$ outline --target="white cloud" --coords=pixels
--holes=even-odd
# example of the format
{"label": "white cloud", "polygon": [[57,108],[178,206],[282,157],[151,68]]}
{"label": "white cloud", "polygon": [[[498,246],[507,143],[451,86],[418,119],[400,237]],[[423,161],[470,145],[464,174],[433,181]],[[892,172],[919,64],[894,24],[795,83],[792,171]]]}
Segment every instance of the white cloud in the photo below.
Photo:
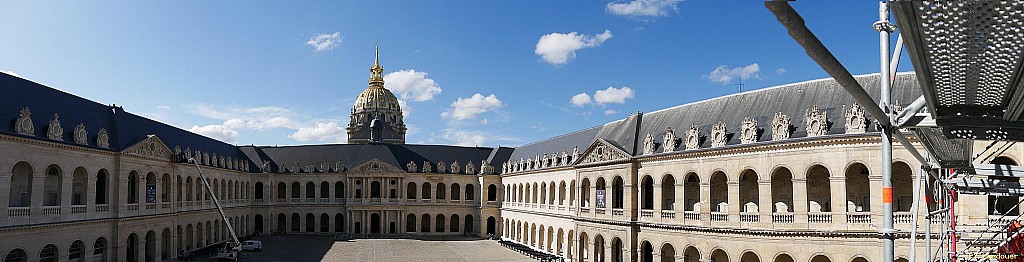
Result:
{"label": "white cloud", "polygon": [[535,54],[540,55],[545,62],[554,65],[562,65],[568,63],[568,61],[576,57],[576,52],[584,48],[590,48],[599,46],[608,39],[612,37],[611,30],[605,30],[603,33],[594,35],[586,35],[573,32],[567,34],[559,33],[552,33],[542,36],[537,43],[535,49]]}
{"label": "white cloud", "polygon": [[457,129],[445,129],[442,135],[442,138],[455,145],[462,146],[477,146],[484,145],[487,140],[486,136],[480,132]]}
{"label": "white cloud", "polygon": [[412,108],[407,104],[409,103],[405,101],[407,100],[399,99],[398,98],[398,103],[399,103],[401,110],[402,108],[402,113],[403,117],[408,117],[411,112],[412,112]]}
{"label": "white cloud", "polygon": [[775,69],[775,73],[780,75],[783,74],[787,73],[789,71],[784,68],[780,68],[782,67]]}
{"label": "white cloud", "polygon": [[581,94],[574,95],[570,100],[570,102],[574,105],[578,107],[581,107],[592,103],[592,100],[590,96],[586,93],[579,93]]}
{"label": "white cloud", "polygon": [[171,109],[171,106],[165,105],[157,105],[157,108],[167,110],[167,109]]}
{"label": "white cloud", "polygon": [[389,73],[384,76],[387,88],[396,94],[399,98],[419,102],[430,100],[436,95],[443,91],[434,80],[426,77],[428,73],[422,72],[418,72],[412,69],[408,69]]}
{"label": "white cloud", "polygon": [[485,112],[494,110],[503,106],[503,102],[500,100],[493,94],[486,96],[477,93],[468,98],[463,98],[461,97],[451,104],[451,108],[447,111],[442,113],[441,116],[446,119],[461,120],[472,119],[476,119],[478,115]]}
{"label": "white cloud", "polygon": [[248,107],[237,107],[217,108],[210,106],[201,104],[193,106],[192,110],[195,114],[209,118],[225,121],[223,125],[234,129],[250,129],[259,130],[277,128],[299,129],[300,125],[292,120],[294,114],[289,110],[284,108],[272,106]]}
{"label": "white cloud", "polygon": [[337,122],[329,122],[325,123],[321,122],[317,122],[315,127],[303,127],[287,137],[300,141],[321,141],[319,142],[328,141],[342,142],[346,134],[345,129],[339,127]]}
{"label": "white cloud", "polygon": [[604,90],[599,90],[595,92],[594,97],[594,101],[598,104],[603,105],[609,103],[613,103],[624,104],[626,99],[633,99],[635,95],[635,91],[627,87],[617,88],[609,87]]}
{"label": "white cloud", "polygon": [[754,63],[746,66],[733,68],[723,65],[715,68],[710,74],[703,76],[713,83],[726,84],[730,83],[735,79],[745,80],[752,78],[759,79],[760,66],[756,63]]}
{"label": "white cloud", "polygon": [[610,115],[618,113],[617,112],[617,111],[609,109],[602,112],[606,115]]}
{"label": "white cloud", "polygon": [[225,142],[230,144],[234,144],[239,134],[238,132],[230,128],[223,125],[215,125],[197,126],[193,125],[188,131],[205,136]]}
{"label": "white cloud", "polygon": [[678,10],[677,4],[682,0],[635,0],[627,2],[621,2],[619,1],[608,3],[605,11],[613,15],[637,18],[644,17],[651,17],[666,16],[673,12]]}
{"label": "white cloud", "polygon": [[306,44],[313,47],[315,53],[323,52],[332,50],[338,46],[342,43],[342,38],[339,32],[335,32],[329,34],[325,33],[323,34],[319,34],[311,38]]}

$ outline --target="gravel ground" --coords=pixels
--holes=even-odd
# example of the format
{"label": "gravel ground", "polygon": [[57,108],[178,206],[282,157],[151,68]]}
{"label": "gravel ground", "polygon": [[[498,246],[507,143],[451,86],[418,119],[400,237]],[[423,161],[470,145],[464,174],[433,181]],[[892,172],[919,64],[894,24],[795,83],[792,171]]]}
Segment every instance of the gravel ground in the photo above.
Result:
{"label": "gravel ground", "polygon": [[528,257],[500,246],[496,241],[488,240],[426,240],[404,239],[370,239],[336,240],[330,236],[292,235],[290,236],[273,236],[254,238],[263,241],[264,249],[260,252],[244,252],[247,258],[240,261],[295,262],[306,261],[403,261],[465,261],[469,262],[484,261],[533,261]]}

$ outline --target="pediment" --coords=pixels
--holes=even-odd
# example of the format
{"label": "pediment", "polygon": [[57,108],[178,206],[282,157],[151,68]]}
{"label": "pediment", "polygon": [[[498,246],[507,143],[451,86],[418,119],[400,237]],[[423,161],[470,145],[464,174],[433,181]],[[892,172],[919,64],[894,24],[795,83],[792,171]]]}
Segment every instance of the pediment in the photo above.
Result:
{"label": "pediment", "polygon": [[352,169],[360,173],[405,173],[408,172],[400,168],[394,166],[378,159],[375,158],[371,160],[359,165]]}
{"label": "pediment", "polygon": [[574,165],[599,163],[620,160],[625,160],[631,157],[629,153],[628,153],[619,146],[611,142],[604,139],[598,139],[588,147]]}
{"label": "pediment", "polygon": [[173,154],[170,148],[156,135],[148,135],[147,138],[141,140],[121,151],[122,154],[132,156],[143,158],[166,161],[173,161]]}

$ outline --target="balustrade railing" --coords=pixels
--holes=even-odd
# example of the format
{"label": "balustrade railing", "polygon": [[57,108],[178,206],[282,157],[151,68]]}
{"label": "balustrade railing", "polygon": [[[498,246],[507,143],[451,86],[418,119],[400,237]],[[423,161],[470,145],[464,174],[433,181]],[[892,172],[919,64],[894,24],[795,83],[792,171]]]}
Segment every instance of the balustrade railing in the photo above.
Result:
{"label": "balustrade railing", "polygon": [[256,199],[252,200],[252,203],[255,204],[260,205],[264,204],[266,200],[264,199]]}
{"label": "balustrade railing", "polygon": [[872,222],[871,215],[869,212],[850,212],[852,213],[847,213],[846,217],[847,219],[847,223],[854,224],[869,224]]}
{"label": "balustrade railing", "polygon": [[71,207],[71,213],[73,214],[77,214],[86,213],[87,211],[87,206],[85,205],[74,205],[72,206]]}
{"label": "balustrade railing", "polygon": [[728,221],[728,214],[724,212],[711,212],[710,215],[711,221]]}
{"label": "balustrade railing", "polygon": [[590,213],[590,208],[586,207],[581,207],[580,210],[581,213]]}
{"label": "balustrade railing", "polygon": [[8,210],[8,216],[11,218],[26,218],[30,217],[31,211],[31,207],[9,207]]}
{"label": "balustrade railing", "polygon": [[603,208],[595,208],[595,214],[599,214],[601,215],[606,214],[605,209]]}
{"label": "balustrade railing", "polygon": [[[557,210],[561,212],[561,211],[565,211],[566,209],[566,207],[564,206],[559,206],[558,205]],[[613,216],[614,214],[614,209],[613,211]]]}
{"label": "balustrade railing", "polygon": [[145,206],[146,209],[154,209],[156,208],[156,204],[154,203],[146,203]]}
{"label": "balustrade railing", "polygon": [[290,199],[289,198],[289,202],[294,203],[298,203],[302,201],[302,199],[294,198]]}
{"label": "balustrade railing", "polygon": [[653,210],[640,210],[640,217],[645,218],[649,218],[653,217]]}
{"label": "balustrade railing", "polygon": [[683,216],[684,214],[684,220],[689,221],[698,221],[702,218],[700,218],[700,213],[696,211],[684,211]]}
{"label": "balustrade railing", "polygon": [[50,215],[52,216],[61,214],[61,207],[59,206],[44,206],[42,211],[43,215]]}
{"label": "balustrade railing", "polygon": [[662,210],[661,213],[661,218],[666,219],[674,219],[675,217],[675,211],[669,210]]}
{"label": "balustrade railing", "polygon": [[96,212],[109,212],[109,205],[107,204],[102,204],[100,205],[96,205],[95,208]]}
{"label": "balustrade railing", "polygon": [[830,213],[808,213],[808,222],[811,223],[832,223],[832,214]]}
{"label": "balustrade railing", "polygon": [[432,199],[423,199],[421,200],[420,201],[420,202],[425,203],[427,204],[432,203]]}
{"label": "balustrade railing", "polygon": [[171,207],[171,203],[161,203],[161,208],[164,209],[169,209]]}
{"label": "balustrade railing", "polygon": [[127,204],[126,207],[128,211],[135,211],[139,210],[139,204]]}
{"label": "balustrade railing", "polygon": [[760,218],[759,214],[755,212],[741,212],[740,215],[740,221],[743,222],[759,222],[759,218]]}
{"label": "balustrade railing", "polygon": [[795,217],[794,219],[794,214],[788,212],[782,213],[783,212],[772,213],[772,222],[775,223],[786,224],[790,223],[794,223]]}
{"label": "balustrade railing", "polygon": [[624,210],[622,209],[612,209],[612,215],[615,216],[623,216],[624,214]]}
{"label": "balustrade railing", "polygon": [[895,212],[893,215],[894,223],[899,224],[909,224],[913,223],[913,214],[908,212]]}

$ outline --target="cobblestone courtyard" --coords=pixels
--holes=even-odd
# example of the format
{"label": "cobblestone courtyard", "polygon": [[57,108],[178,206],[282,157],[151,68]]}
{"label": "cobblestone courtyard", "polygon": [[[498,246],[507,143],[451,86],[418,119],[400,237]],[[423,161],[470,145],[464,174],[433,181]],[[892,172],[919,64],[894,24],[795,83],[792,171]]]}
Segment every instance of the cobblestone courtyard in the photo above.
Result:
{"label": "cobblestone courtyard", "polygon": [[444,241],[434,240],[396,239],[373,239],[335,240],[329,236],[275,236],[255,238],[264,242],[264,248],[262,252],[246,252],[247,259],[241,261],[291,262],[296,261],[358,261],[362,262],[381,261],[472,261],[533,261],[528,257],[500,246],[496,241],[486,240],[450,240]]}

